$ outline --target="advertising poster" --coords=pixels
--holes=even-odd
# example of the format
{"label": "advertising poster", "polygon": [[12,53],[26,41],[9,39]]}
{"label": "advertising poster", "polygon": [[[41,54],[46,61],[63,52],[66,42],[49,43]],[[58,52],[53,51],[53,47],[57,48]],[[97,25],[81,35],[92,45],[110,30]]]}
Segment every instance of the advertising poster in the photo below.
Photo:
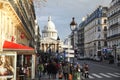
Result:
{"label": "advertising poster", "polygon": [[15,52],[4,52],[0,53],[0,80],[16,80],[16,56]]}

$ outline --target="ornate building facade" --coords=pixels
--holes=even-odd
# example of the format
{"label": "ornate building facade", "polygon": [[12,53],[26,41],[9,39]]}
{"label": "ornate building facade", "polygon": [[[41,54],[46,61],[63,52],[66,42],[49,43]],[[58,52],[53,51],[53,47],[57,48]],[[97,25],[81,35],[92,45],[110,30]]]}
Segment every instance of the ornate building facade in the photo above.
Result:
{"label": "ornate building facade", "polygon": [[108,10],[108,11],[107,15],[108,13],[108,28],[107,35],[108,33],[107,37],[108,45],[108,49],[113,49],[113,54],[116,59],[117,55],[120,55],[120,0],[112,0],[111,4],[110,2],[110,6]]}
{"label": "ornate building facade", "polygon": [[42,36],[40,49],[44,52],[53,52],[53,53],[61,51],[60,50],[60,48],[61,42],[58,36],[57,31],[55,28],[55,24],[52,22],[51,17],[48,17],[48,21],[46,25],[45,25],[43,30],[42,31]]}
{"label": "ornate building facade", "polygon": [[22,65],[24,66],[26,63],[29,68],[29,73],[30,71],[29,77],[33,79],[35,78],[35,53],[34,49],[35,41],[34,39],[35,35],[35,20],[36,20],[34,8],[33,0],[0,0],[0,56],[3,55],[8,55],[10,57],[11,53],[14,53],[15,57],[13,61],[17,61],[13,63],[12,62],[14,69],[14,80],[19,80],[19,75],[17,71],[19,71],[19,66]]}
{"label": "ornate building facade", "polygon": [[84,25],[81,27],[85,27],[81,29],[81,30],[83,29],[84,31],[85,32],[80,35],[84,34],[84,38],[83,37],[82,35],[81,38],[78,39],[84,39],[84,45],[83,48],[84,46],[84,56],[89,57],[87,58],[92,58],[96,56],[97,57],[101,57],[102,55],[102,50],[104,47],[108,47],[107,46],[106,42],[107,43],[106,39],[107,35],[106,31],[107,33],[107,17],[106,13],[108,9],[109,8],[100,6],[98,8],[89,15],[87,17],[84,22]]}

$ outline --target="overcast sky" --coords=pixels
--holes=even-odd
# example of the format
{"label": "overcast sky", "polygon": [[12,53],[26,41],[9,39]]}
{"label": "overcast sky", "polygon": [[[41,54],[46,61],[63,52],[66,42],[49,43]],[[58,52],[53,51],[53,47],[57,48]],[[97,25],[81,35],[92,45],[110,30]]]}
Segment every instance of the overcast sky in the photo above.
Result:
{"label": "overcast sky", "polygon": [[87,15],[88,14],[92,13],[99,5],[108,6],[109,6],[109,5],[111,1],[112,0],[44,0],[47,2],[42,1],[44,2],[37,2],[41,0],[34,0],[36,1],[35,4],[35,9],[37,18],[41,31],[42,31],[44,26],[46,25],[48,20],[48,16],[49,16],[53,17],[51,18],[55,25],[58,32],[58,34],[61,40],[64,40],[70,33],[71,32],[70,27],[70,22],[72,21],[72,17],[75,17],[75,22],[76,20],[77,24],[80,24],[83,17]]}

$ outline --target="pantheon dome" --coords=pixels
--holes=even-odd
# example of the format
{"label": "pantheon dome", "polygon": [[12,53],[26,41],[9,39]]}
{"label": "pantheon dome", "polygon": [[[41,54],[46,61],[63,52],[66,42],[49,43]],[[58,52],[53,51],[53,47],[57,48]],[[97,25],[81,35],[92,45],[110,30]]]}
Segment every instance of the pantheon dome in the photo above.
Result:
{"label": "pantheon dome", "polygon": [[43,30],[42,31],[42,38],[51,38],[56,40],[58,36],[57,35],[57,30],[55,28],[55,24],[52,22],[51,17],[52,16],[48,17],[48,21],[46,25],[45,25]]}

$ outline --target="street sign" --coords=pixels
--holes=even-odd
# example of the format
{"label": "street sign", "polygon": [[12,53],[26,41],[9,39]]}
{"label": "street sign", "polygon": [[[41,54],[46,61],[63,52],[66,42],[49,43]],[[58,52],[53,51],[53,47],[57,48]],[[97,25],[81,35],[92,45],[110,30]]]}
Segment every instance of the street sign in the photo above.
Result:
{"label": "street sign", "polygon": [[74,54],[70,54],[68,53],[67,52],[66,57],[74,57]]}
{"label": "street sign", "polygon": [[74,53],[74,50],[68,50],[70,49],[66,50],[67,53]]}

